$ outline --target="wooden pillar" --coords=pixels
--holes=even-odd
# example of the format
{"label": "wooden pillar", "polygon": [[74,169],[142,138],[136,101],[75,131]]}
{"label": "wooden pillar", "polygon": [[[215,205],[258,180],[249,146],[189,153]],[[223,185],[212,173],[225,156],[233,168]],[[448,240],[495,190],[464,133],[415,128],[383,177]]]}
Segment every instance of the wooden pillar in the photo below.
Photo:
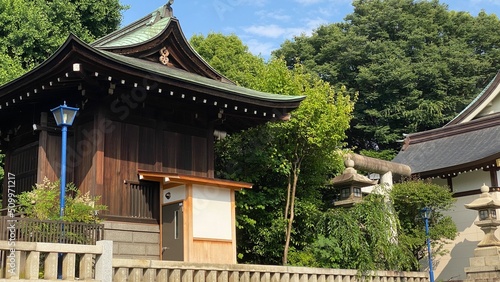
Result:
{"label": "wooden pillar", "polygon": [[45,176],[47,176],[46,170],[49,165],[49,161],[47,157],[48,134],[46,129],[47,125],[47,112],[42,112],[40,119],[41,130],[39,134],[38,158],[38,166],[37,179],[37,183],[42,183]]}
{"label": "wooden pillar", "polygon": [[95,185],[93,185],[91,192],[93,196],[99,195],[103,195],[104,179],[104,156],[105,136],[107,129],[107,123],[103,108],[101,106],[97,112],[94,116],[94,131],[95,133],[93,137],[94,151],[93,160],[92,164],[95,177]]}

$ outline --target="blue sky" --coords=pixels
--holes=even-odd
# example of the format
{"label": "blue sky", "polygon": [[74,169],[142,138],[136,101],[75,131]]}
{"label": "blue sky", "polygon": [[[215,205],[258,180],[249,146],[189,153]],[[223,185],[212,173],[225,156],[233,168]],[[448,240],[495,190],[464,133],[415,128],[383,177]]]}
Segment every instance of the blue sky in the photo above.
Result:
{"label": "blue sky", "polygon": [[[196,34],[206,35],[210,32],[214,32],[226,34],[236,34],[250,50],[253,54],[262,56],[267,59],[271,51],[279,48],[286,39],[291,39],[294,35],[309,34],[320,25],[342,21],[345,16],[353,11],[351,0],[216,0],[175,0],[173,6],[174,14],[179,20],[183,31],[187,39]],[[440,2],[448,5],[450,10],[466,11],[475,16],[483,9],[489,14],[493,13],[499,15],[500,11],[500,0],[446,0]],[[121,0],[121,4],[131,6],[123,15],[123,26],[141,18],[169,1],[167,0]]]}

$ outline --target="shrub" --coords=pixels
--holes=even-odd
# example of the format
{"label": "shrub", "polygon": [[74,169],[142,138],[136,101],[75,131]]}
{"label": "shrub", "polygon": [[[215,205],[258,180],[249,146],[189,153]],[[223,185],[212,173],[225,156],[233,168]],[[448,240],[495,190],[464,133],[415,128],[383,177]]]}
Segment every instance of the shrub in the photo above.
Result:
{"label": "shrub", "polygon": [[[18,197],[18,201],[20,206],[19,211],[27,217],[43,220],[60,220],[59,201],[60,203],[60,181],[51,182],[45,177],[42,184],[35,184],[33,191],[21,193]],[[104,205],[100,205],[96,203],[100,200],[100,196],[91,196],[89,192],[82,194],[73,183],[68,183],[66,186],[65,209],[62,220],[68,222],[75,222],[92,223],[99,222],[98,212],[108,208]]]}

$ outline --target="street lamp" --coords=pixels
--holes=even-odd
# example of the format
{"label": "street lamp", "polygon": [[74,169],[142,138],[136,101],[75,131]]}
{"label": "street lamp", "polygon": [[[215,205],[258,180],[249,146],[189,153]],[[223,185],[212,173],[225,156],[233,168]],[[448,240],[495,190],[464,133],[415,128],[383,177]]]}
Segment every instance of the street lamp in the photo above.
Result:
{"label": "street lamp", "polygon": [[430,282],[434,282],[434,278],[432,262],[431,248],[429,232],[429,220],[431,216],[431,209],[428,207],[424,207],[421,211],[421,215],[424,220],[425,224],[425,228],[427,247],[428,251],[429,271],[429,276]]}
{"label": "street lamp", "polygon": [[60,125],[62,132],[62,141],[61,162],[60,191],[60,218],[62,219],[64,215],[65,199],[66,173],[66,162],[67,140],[67,128],[72,125],[76,115],[79,109],[77,108],[67,106],[65,101],[64,104],[50,110],[52,111],[58,127]]}

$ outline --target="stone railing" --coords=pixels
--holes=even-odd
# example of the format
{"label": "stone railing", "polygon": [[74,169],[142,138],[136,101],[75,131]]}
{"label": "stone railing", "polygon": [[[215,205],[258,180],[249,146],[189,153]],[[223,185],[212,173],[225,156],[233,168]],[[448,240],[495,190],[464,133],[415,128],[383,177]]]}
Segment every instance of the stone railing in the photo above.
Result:
{"label": "stone railing", "polygon": [[368,282],[372,281],[389,282],[429,282],[427,273],[421,272],[411,272],[377,271],[364,275],[355,270],[329,269],[298,267],[251,265],[240,264],[230,265],[222,265],[165,261],[120,259],[113,259],[113,281],[142,281],[189,282],[356,282]]}
{"label": "stone railing", "polygon": [[[0,277],[10,281],[18,281],[35,280],[50,281],[58,279],[67,280],[116,282],[129,281],[202,282],[365,282],[429,282],[427,273],[417,272],[376,271],[361,275],[357,270],[328,269],[297,267],[232,264],[214,264],[192,263],[152,260],[113,259],[113,241],[98,241],[96,245],[76,245],[52,243],[19,242],[15,241],[0,241]],[[61,268],[58,272],[58,256],[62,257]]]}
{"label": "stone railing", "polygon": [[94,245],[80,245],[53,243],[25,242],[10,240],[12,241],[0,241],[0,256],[1,260],[0,271],[0,278],[5,278],[11,280],[54,280],[58,279],[67,280],[94,281],[111,281],[112,273],[112,241],[99,241]]}

